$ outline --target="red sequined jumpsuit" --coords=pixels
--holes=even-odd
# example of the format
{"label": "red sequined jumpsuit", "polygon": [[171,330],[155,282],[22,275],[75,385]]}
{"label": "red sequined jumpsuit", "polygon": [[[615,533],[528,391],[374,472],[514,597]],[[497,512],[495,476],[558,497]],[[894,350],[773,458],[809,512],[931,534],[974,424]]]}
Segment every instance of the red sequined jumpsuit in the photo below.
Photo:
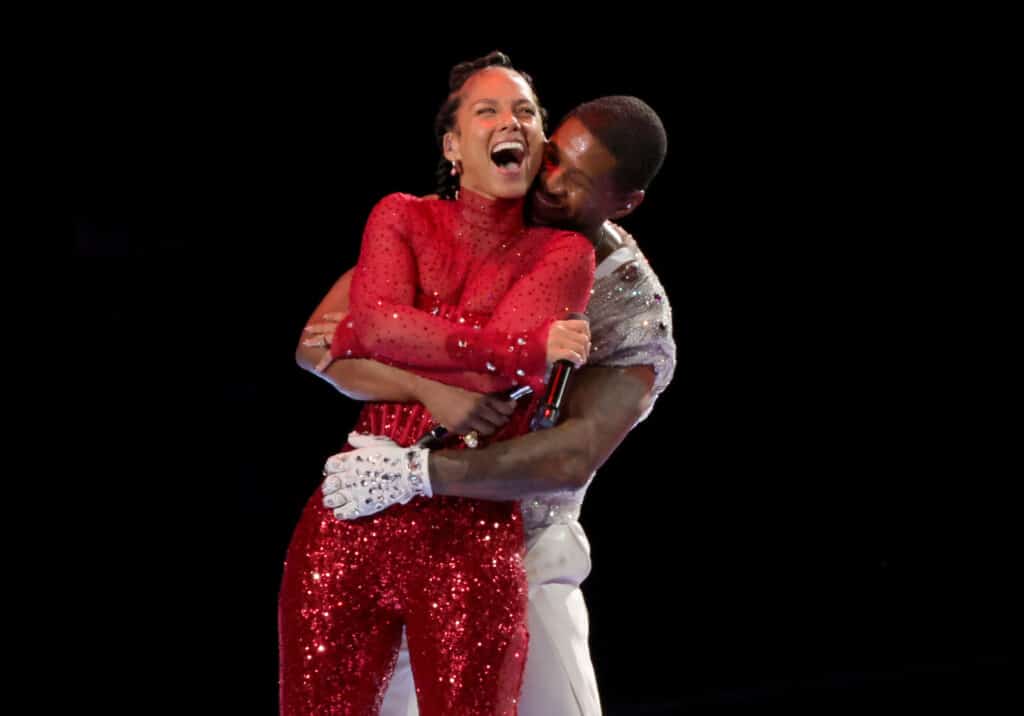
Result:
{"label": "red sequined jumpsuit", "polygon": [[[318,489],[306,506],[288,549],[279,605],[282,714],[376,715],[405,625],[421,716],[514,715],[528,646],[525,623],[526,583],[522,564],[523,536],[518,504],[445,497],[419,498],[366,518],[344,523],[322,506]],[[594,261],[592,245],[579,234],[522,225],[522,200],[489,200],[464,189],[456,201],[432,200],[397,194],[382,199],[369,218],[351,291],[351,313],[336,334],[331,352],[337,357],[371,357],[450,384],[485,393],[529,383],[541,394],[549,323],[585,308],[593,279]],[[389,437],[408,446],[436,424],[421,404],[367,403],[362,411],[355,430]],[[492,441],[525,433],[534,404],[523,405]]]}

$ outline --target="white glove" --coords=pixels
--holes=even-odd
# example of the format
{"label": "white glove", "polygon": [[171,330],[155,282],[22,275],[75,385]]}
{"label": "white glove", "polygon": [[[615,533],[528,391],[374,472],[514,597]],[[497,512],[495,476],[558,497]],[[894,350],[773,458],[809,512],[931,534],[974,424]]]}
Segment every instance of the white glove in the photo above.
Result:
{"label": "white glove", "polygon": [[334,510],[334,515],[340,520],[350,520],[374,514],[396,504],[405,504],[417,495],[432,496],[428,472],[428,450],[414,447],[402,448],[386,437],[350,433],[348,441],[356,450],[333,455],[327,460],[324,470],[325,480],[322,487],[324,507]]}
{"label": "white glove", "polygon": [[370,434],[363,434],[355,432],[350,432],[347,439],[347,443],[354,448],[381,447],[401,447],[388,437]]}

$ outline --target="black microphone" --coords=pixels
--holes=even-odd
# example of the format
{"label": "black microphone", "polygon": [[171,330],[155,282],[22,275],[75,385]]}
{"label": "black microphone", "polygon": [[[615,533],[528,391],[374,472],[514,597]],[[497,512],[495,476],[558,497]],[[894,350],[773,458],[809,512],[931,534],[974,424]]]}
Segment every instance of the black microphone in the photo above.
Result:
{"label": "black microphone", "polygon": [[[563,359],[555,362],[546,389],[545,395],[539,406],[530,426],[532,431],[551,428],[557,423],[562,400],[571,375],[574,370],[574,363]],[[568,313],[568,320],[588,320],[587,315],[580,313]]]}
{"label": "black microphone", "polygon": [[[426,433],[416,442],[415,447],[420,448],[433,449],[437,449],[442,446],[444,438],[448,435],[449,431],[446,427],[439,425]],[[527,385],[512,389],[506,392],[504,397],[509,400],[513,400],[517,401],[522,398],[531,395],[533,391],[531,387]]]}
{"label": "black microphone", "polygon": [[426,433],[415,443],[415,447],[429,449],[438,449],[442,444],[443,440],[448,434],[448,429],[441,425],[439,425]]}

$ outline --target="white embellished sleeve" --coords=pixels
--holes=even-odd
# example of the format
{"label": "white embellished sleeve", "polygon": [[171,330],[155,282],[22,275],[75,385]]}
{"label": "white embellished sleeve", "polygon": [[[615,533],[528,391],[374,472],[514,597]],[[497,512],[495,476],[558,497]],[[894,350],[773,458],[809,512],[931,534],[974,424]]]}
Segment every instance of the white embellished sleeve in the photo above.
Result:
{"label": "white embellished sleeve", "polygon": [[676,348],[673,336],[672,314],[669,300],[658,278],[640,251],[636,250],[634,259],[625,263],[616,270],[596,283],[587,313],[590,318],[593,346],[589,363],[598,365],[620,367],[639,365],[651,365],[656,373],[654,391],[656,395],[663,391],[673,377],[676,360]]}

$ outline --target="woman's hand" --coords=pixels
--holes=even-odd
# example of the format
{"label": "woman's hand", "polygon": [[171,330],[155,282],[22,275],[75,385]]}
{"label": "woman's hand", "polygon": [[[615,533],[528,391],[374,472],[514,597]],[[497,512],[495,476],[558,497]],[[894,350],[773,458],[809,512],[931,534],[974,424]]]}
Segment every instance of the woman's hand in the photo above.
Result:
{"label": "woman's hand", "polygon": [[566,360],[574,364],[577,369],[587,362],[591,347],[589,322],[585,320],[564,320],[553,322],[548,334],[547,347],[547,362],[550,366],[559,360]]}

